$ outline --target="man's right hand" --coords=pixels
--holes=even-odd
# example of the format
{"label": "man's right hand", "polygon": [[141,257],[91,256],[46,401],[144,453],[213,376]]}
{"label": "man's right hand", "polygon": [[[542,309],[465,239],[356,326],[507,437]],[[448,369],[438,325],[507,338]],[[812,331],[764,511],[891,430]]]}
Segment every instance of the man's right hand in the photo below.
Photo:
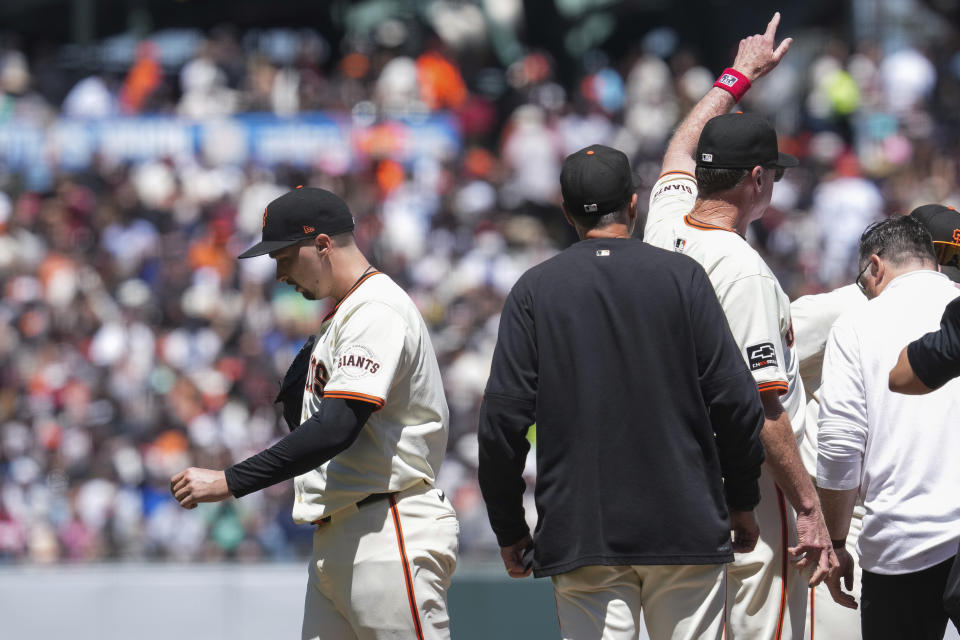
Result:
{"label": "man's right hand", "polygon": [[792,42],[792,38],[786,38],[778,47],[774,48],[775,43],[776,31],[780,21],[780,13],[776,12],[769,23],[764,33],[747,37],[740,41],[738,52],[734,61],[733,68],[745,75],[752,83],[765,75],[777,66],[788,50]]}
{"label": "man's right hand", "polygon": [[201,502],[218,502],[231,497],[224,471],[191,467],[173,476],[170,483],[171,493],[184,509],[193,509]]}
{"label": "man's right hand", "polygon": [[[695,154],[700,134],[706,122],[712,118],[728,112],[735,102],[732,94],[722,89],[714,87],[694,107],[675,132],[664,155],[661,171],[661,175],[673,171],[680,171],[692,174],[696,169]],[[786,53],[792,42],[792,38],[787,38],[774,49],[776,32],[781,16],[777,11],[768,24],[765,33],[747,37],[740,41],[738,52],[732,67],[741,73],[752,83],[775,68]]]}
{"label": "man's right hand", "polygon": [[809,586],[814,587],[829,576],[836,574],[839,566],[837,555],[834,551],[822,511],[818,506],[807,512],[797,512],[796,525],[798,536],[798,545],[787,550],[791,555],[799,558],[796,564],[797,568],[803,569],[815,562],[816,566],[809,581]]}
{"label": "man's right hand", "polygon": [[733,540],[732,544],[734,553],[746,553],[754,550],[759,538],[759,533],[760,529],[753,510],[745,511],[731,510],[730,515],[731,529],[733,533]]}

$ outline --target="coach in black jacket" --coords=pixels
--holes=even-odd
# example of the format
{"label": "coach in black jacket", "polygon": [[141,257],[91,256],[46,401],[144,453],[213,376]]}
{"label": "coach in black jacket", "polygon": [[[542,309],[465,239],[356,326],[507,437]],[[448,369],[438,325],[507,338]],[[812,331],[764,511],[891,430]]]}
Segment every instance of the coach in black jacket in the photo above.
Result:
{"label": "coach in black jacket", "polygon": [[[563,637],[637,637],[641,605],[652,640],[664,637],[721,637],[724,611],[723,564],[733,560],[733,552],[753,549],[758,532],[752,510],[759,500],[757,480],[764,457],[759,434],[764,419],[760,398],[703,267],[686,256],[657,249],[630,237],[637,220],[630,165],[624,153],[596,144],[566,158],[561,176],[565,215],[582,240],[521,276],[506,300],[480,419],[480,486],[508,573],[517,578],[531,573],[524,553],[534,548],[533,571],[537,577],[553,576]],[[525,432],[537,423],[536,542],[532,542],[524,516],[522,471],[529,448]]]}

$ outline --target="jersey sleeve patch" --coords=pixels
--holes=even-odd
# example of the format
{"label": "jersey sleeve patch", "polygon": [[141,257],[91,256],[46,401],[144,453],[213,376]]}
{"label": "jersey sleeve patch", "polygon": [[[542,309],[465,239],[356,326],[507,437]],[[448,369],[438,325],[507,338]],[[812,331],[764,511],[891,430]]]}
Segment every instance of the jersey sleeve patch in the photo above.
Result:
{"label": "jersey sleeve patch", "polygon": [[344,377],[355,380],[375,375],[382,367],[380,360],[370,347],[355,344],[347,346],[341,350],[337,357],[335,365],[338,370]]}
{"label": "jersey sleeve patch", "polygon": [[777,367],[778,363],[776,353],[774,346],[771,342],[764,342],[750,346],[746,348],[747,363],[751,372],[768,367]]}

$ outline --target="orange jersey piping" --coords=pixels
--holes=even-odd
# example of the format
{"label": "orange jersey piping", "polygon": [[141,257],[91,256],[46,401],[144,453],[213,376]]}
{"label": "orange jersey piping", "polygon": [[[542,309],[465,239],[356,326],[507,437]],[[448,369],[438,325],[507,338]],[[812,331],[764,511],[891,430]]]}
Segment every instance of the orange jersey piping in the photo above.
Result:
{"label": "orange jersey piping", "polygon": [[762,392],[765,391],[776,390],[779,395],[785,395],[788,391],[788,384],[780,381],[776,381],[772,382],[758,383],[758,390]]}
{"label": "orange jersey piping", "polygon": [[360,400],[374,405],[379,409],[383,407],[385,403],[384,399],[377,396],[365,394],[357,392],[332,390],[334,391],[324,390],[323,397],[337,398],[351,400]]}

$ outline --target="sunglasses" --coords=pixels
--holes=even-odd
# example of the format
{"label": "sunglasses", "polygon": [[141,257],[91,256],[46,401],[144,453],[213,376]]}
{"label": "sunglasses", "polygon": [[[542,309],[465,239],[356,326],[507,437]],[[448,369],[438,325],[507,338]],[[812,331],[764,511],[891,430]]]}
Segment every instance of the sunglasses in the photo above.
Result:
{"label": "sunglasses", "polygon": [[[865,266],[859,273],[855,281],[856,285],[863,295],[867,295],[865,288],[865,286],[862,281],[862,277],[870,266],[870,262],[869,259]],[[880,257],[882,253],[882,249],[876,253],[877,257]]]}

